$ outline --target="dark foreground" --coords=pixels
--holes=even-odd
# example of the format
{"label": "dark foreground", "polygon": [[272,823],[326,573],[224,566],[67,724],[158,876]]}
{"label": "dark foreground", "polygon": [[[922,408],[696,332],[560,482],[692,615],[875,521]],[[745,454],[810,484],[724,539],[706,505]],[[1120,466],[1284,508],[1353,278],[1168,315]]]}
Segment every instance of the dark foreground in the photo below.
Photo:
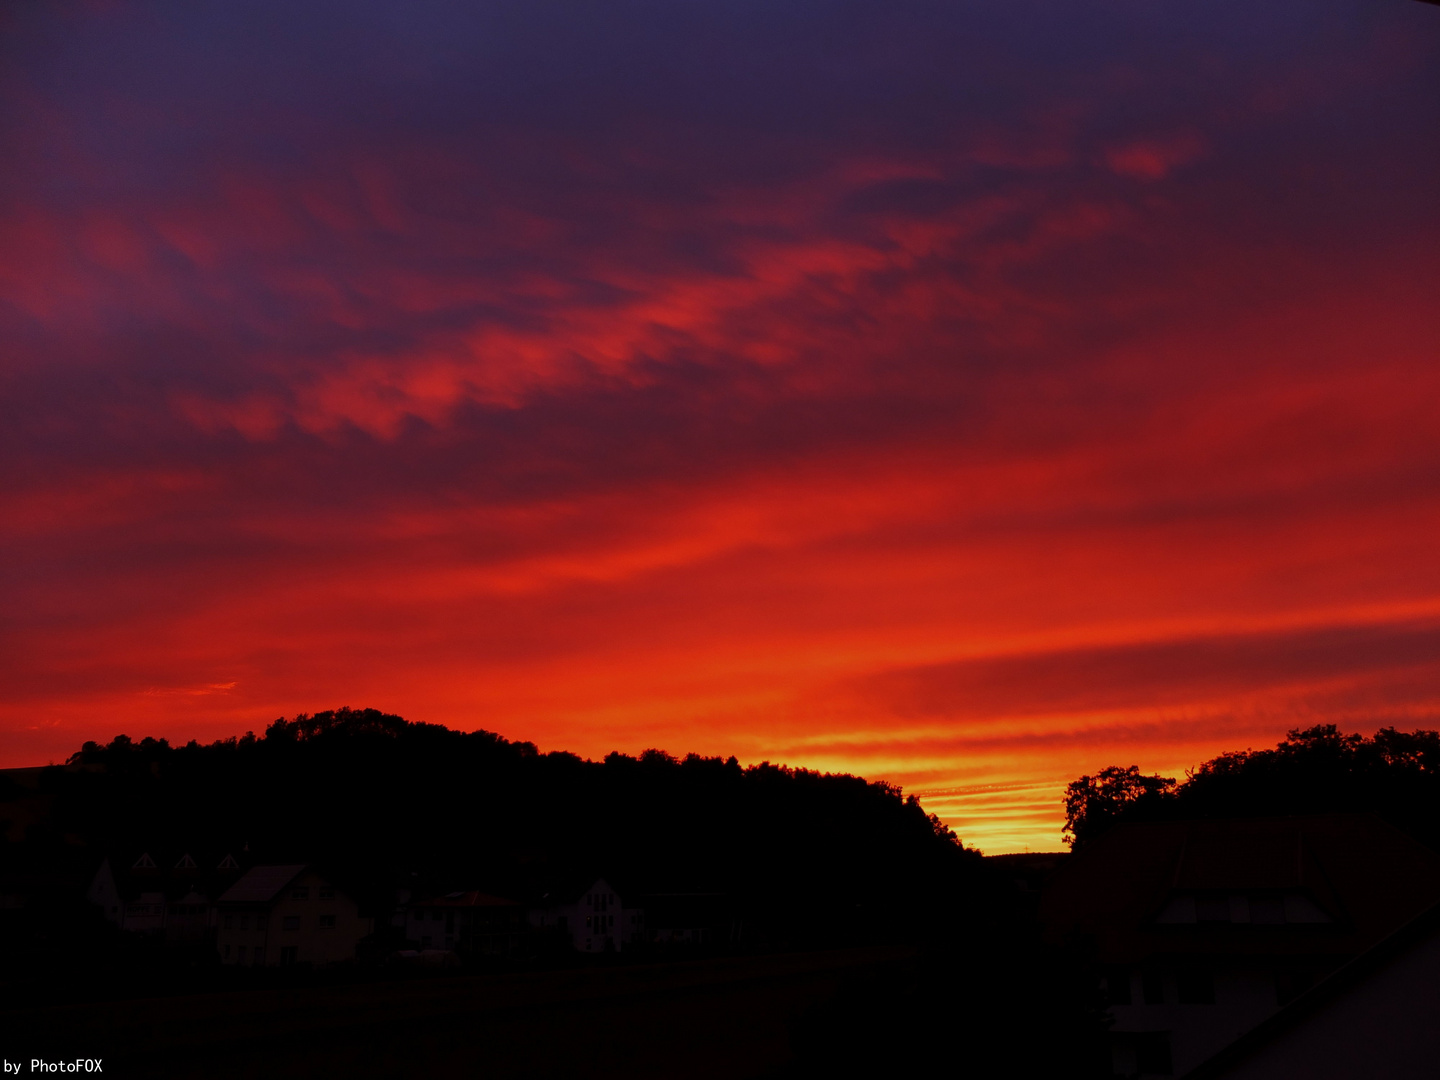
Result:
{"label": "dark foreground", "polygon": [[5,1018],[4,1058],[11,1062],[43,1056],[51,1060],[102,1059],[105,1077],[528,1077],[761,1077],[791,1074],[795,1024],[849,983],[890,978],[908,960],[906,950],[879,947],[644,965],[421,979],[394,982],[261,990],[14,1011]]}

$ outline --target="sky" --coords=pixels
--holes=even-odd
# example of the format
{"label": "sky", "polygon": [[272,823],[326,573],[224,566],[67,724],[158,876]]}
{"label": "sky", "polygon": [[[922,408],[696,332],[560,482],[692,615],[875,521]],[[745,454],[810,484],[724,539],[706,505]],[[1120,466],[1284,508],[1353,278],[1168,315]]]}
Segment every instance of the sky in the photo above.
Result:
{"label": "sky", "polygon": [[8,4],[0,17],[0,766],[39,765],[120,733],[205,741],[345,704],[596,756],[655,748],[858,773],[900,784],[987,853],[1059,848],[1064,783],[1112,763],[1175,775],[1220,751],[1273,744],[1294,726],[1440,727],[1440,9],[1410,0],[965,0],[691,0]]}

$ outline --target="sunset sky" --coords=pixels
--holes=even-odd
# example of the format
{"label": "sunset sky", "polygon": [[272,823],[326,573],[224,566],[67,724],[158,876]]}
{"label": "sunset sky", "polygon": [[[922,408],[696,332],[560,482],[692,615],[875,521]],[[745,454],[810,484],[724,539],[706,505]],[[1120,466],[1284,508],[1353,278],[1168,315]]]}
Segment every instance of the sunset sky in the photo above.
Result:
{"label": "sunset sky", "polygon": [[1171,774],[1222,750],[1271,744],[1299,724],[1440,726],[1440,8],[1407,0],[863,0],[184,3],[7,4],[0,32],[0,766],[39,765],[121,732],[206,741],[345,703],[592,755],[656,747],[854,772],[899,783],[986,852],[1058,848],[1065,781],[1111,763]]}

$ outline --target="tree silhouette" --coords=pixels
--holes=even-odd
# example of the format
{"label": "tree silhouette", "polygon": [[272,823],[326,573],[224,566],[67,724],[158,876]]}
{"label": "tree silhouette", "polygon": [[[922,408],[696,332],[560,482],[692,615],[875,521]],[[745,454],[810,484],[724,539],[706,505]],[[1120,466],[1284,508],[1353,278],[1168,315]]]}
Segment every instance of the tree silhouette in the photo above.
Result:
{"label": "tree silhouette", "polygon": [[1275,748],[1226,752],[1188,771],[1186,779],[1178,785],[1164,777],[1141,775],[1137,767],[1110,767],[1072,782],[1066,791],[1067,838],[1076,848],[1119,821],[1185,817],[1258,816],[1367,811],[1376,812],[1431,844],[1440,845],[1440,732],[1421,729],[1406,733],[1389,726],[1370,736],[1341,732],[1335,724],[1292,730]]}
{"label": "tree silhouette", "polygon": [[1176,789],[1175,778],[1141,774],[1137,765],[1127,767],[1109,766],[1102,769],[1094,776],[1084,775],[1067,785],[1065,800],[1066,824],[1064,838],[1070,845],[1078,847],[1123,817],[1153,813],[1162,801],[1173,796]]}

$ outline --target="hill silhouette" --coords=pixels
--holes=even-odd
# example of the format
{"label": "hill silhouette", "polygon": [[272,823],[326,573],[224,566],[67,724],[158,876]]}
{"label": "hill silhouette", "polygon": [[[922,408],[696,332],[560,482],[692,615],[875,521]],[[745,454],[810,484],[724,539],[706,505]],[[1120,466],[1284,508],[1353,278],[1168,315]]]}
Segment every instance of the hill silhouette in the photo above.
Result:
{"label": "hill silhouette", "polygon": [[164,740],[117,737],[107,744],[88,742],[64,766],[47,770],[42,782],[51,802],[47,819],[26,835],[36,845],[79,844],[92,853],[164,846],[248,849],[255,859],[325,862],[373,905],[381,906],[401,888],[417,893],[472,886],[525,900],[583,874],[601,874],[630,887],[708,889],[731,896],[742,931],[755,942],[849,941],[922,931],[924,921],[974,898],[981,858],[892,784],[763,763],[742,768],[736,760],[648,750],[636,757],[613,753],[598,763],[481,731],[466,733],[370,710],[345,709],[274,721],[263,734],[173,747]]}

